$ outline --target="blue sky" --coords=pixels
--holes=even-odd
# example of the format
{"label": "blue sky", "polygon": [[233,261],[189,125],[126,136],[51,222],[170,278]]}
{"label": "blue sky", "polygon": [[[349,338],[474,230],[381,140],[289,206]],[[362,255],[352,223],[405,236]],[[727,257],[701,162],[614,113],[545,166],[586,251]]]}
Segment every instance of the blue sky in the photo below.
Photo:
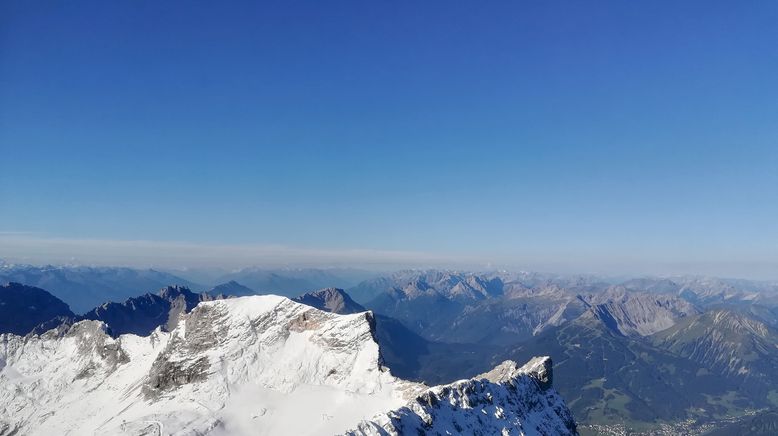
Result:
{"label": "blue sky", "polygon": [[[0,4],[0,202],[0,257],[47,261],[46,241],[71,241],[75,258],[88,259],[92,249],[77,241],[103,241],[108,248],[134,241],[214,247],[271,246],[338,254],[353,249],[384,253],[424,253],[398,257],[397,264],[456,258],[475,264],[584,271],[649,272],[701,271],[734,275],[766,275],[778,270],[778,78],[778,3],[771,1],[429,2],[347,1],[325,2],[32,2],[11,0]],[[125,261],[119,247],[113,262]]]}

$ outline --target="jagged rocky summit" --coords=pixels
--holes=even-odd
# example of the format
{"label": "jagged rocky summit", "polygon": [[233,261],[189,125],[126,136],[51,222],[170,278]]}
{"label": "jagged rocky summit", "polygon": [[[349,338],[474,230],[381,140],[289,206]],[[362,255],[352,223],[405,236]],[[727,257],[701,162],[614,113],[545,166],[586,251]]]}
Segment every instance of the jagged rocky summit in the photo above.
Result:
{"label": "jagged rocky summit", "polygon": [[336,288],[325,288],[320,290],[308,293],[298,297],[293,298],[293,300],[318,309],[340,314],[348,314],[362,312],[366,311],[367,309],[355,302],[344,290]]}
{"label": "jagged rocky summit", "polygon": [[479,435],[577,435],[576,425],[572,415],[562,399],[552,388],[552,360],[548,357],[535,357],[523,367],[512,361],[504,362],[489,372],[473,378],[431,388],[416,397],[405,406],[380,415],[360,424],[357,429],[347,432],[348,435],[397,435],[416,434],[447,435],[456,434]]}
{"label": "jagged rocky summit", "polygon": [[0,334],[0,435],[101,434],[151,435],[156,434],[261,434],[393,434],[450,432],[466,434],[577,434],[572,415],[552,386],[550,358],[536,358],[522,368],[510,361],[479,377],[433,388],[395,378],[382,363],[371,312],[342,315],[326,312],[277,296],[257,296],[200,302],[189,314],[181,313],[176,327],[169,332],[158,328],[146,336],[127,334],[112,338],[101,321],[86,320],[38,335]]}
{"label": "jagged rocky summit", "polygon": [[86,319],[104,322],[113,336],[129,333],[145,336],[149,334],[159,327],[169,331],[175,328],[181,314],[189,312],[201,302],[224,298],[221,294],[193,293],[188,287],[175,285],[162,288],[155,294],[149,293],[136,297],[130,298],[123,302],[108,302],[97,307],[84,314],[80,319]]}

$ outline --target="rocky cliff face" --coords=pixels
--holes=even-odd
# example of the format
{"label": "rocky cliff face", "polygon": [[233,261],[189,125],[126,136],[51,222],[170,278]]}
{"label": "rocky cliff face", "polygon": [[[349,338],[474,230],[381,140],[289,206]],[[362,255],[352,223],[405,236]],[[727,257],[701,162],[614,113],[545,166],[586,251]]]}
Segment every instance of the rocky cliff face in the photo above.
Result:
{"label": "rocky cliff face", "polygon": [[600,294],[590,295],[585,301],[592,306],[590,315],[601,321],[611,329],[625,336],[648,336],[672,327],[677,321],[689,316],[697,315],[701,312],[692,304],[676,296],[672,295],[629,291],[622,287],[615,287]]}
{"label": "rocky cliff face", "polygon": [[[380,428],[400,432],[429,415],[435,428],[446,428],[447,422],[469,429],[479,421],[470,405],[481,405],[489,416],[487,429],[505,428],[513,432],[535,428],[553,432],[564,429],[571,435],[575,431],[569,412],[550,386],[551,378],[544,360],[523,369],[509,363],[476,379],[434,388],[397,379],[384,367],[374,335],[374,323],[370,311],[345,316],[329,313],[276,296],[257,296],[199,303],[170,333],[157,329],[146,337],[127,334],[112,339],[100,321],[81,321],[68,328],[25,337],[10,334],[0,335],[0,435],[93,434],[336,434],[356,428]],[[393,415],[406,417],[393,421]]]}

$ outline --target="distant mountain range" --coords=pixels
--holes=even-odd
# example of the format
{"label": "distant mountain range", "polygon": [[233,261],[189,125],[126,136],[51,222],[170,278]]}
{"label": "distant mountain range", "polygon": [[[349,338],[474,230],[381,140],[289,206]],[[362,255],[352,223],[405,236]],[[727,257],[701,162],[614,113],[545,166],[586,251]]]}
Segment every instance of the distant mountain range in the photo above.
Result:
{"label": "distant mountain range", "polygon": [[[427,342],[455,342],[465,347],[488,343],[501,350],[489,362],[507,358],[520,360],[536,354],[552,355],[563,374],[557,385],[569,400],[571,408],[582,423],[639,429],[652,428],[657,420],[679,422],[690,419],[700,423],[761,408],[778,407],[778,365],[773,361],[778,351],[778,341],[771,330],[776,327],[776,286],[772,283],[690,277],[637,279],[625,281],[610,281],[587,276],[571,278],[522,273],[494,273],[482,274],[445,271],[406,271],[360,284],[353,290],[371,298],[360,303],[377,313],[400,321]],[[425,361],[423,370],[435,372],[436,361]],[[438,366],[438,373],[451,374]]]}
{"label": "distant mountain range", "polygon": [[213,296],[223,295],[240,296],[244,296],[255,295],[258,293],[253,290],[233,280],[217,285],[210,289],[207,293]]}
{"label": "distant mountain range", "polygon": [[0,264],[0,283],[15,282],[44,289],[68,304],[75,313],[83,313],[105,302],[114,301],[121,301],[145,292],[174,284],[200,290],[201,286],[168,273],[149,269],[143,270],[118,267],[91,267],[79,266],[75,267],[18,265]]}
{"label": "distant mountain range", "polygon": [[[402,271],[389,276],[368,279],[344,291],[331,285],[294,292],[294,301],[331,313],[350,314],[373,310],[374,334],[385,363],[401,378],[441,385],[488,371],[503,360],[525,361],[537,355],[551,355],[559,372],[556,385],[586,432],[626,431],[656,428],[660,420],[679,434],[700,434],[713,423],[733,425],[748,416],[778,407],[778,289],[773,283],[690,277],[609,280],[591,276],[568,277],[533,273],[481,272],[431,271]],[[81,316],[72,314],[65,303],[39,289],[7,284],[6,300],[0,299],[0,312],[25,314],[1,325],[6,333],[43,332],[57,326],[61,333],[83,318],[103,321],[112,336],[128,333],[146,335],[158,328],[163,332],[176,330],[176,322],[200,303],[218,298],[266,293],[233,279],[199,293],[181,286],[163,286],[161,291],[98,305]],[[264,270],[248,270],[245,277],[261,277],[265,284],[292,286],[304,277],[307,287],[330,274],[297,269],[289,278]],[[30,310],[30,301],[48,301],[52,312]],[[17,298],[21,289],[28,293],[29,300]],[[769,428],[769,413],[759,423]],[[351,299],[352,292],[363,297]]]}
{"label": "distant mountain range", "polygon": [[353,269],[330,268],[326,269],[299,268],[266,269],[260,268],[246,268],[219,276],[214,280],[214,284],[232,282],[237,282],[253,290],[255,294],[273,294],[293,297],[302,293],[330,287],[343,288],[351,287],[365,279],[374,276],[374,273]]}
{"label": "distant mountain range", "polygon": [[[246,295],[269,294],[296,296],[302,293],[329,287],[348,288],[375,274],[355,269],[341,268],[317,269],[309,268],[285,268],[273,269],[247,268],[236,271],[219,273],[210,270],[207,274],[198,274],[198,270],[181,270],[174,273],[151,269],[138,269],[118,267],[60,266],[40,266],[4,263],[0,260],[0,284],[15,282],[44,289],[69,304],[74,313],[83,313],[104,303],[121,301],[171,285],[183,286],[196,292],[220,293],[241,296]],[[232,282],[241,284],[242,288],[226,288]]]}

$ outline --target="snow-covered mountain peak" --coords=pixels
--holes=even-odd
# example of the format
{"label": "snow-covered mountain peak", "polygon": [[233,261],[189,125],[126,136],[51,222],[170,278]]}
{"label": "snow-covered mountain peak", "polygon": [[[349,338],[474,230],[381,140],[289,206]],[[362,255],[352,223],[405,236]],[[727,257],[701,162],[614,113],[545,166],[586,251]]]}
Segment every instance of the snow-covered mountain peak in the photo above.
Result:
{"label": "snow-covered mountain peak", "polygon": [[278,296],[255,296],[201,303],[188,314],[181,315],[179,325],[169,334],[159,329],[145,337],[128,334],[113,339],[100,321],[82,321],[73,325],[63,336],[52,331],[42,335],[0,335],[0,361],[5,362],[0,374],[0,427],[26,434],[145,433],[148,427],[206,432],[217,428],[241,434],[258,426],[260,434],[277,434],[280,428],[288,428],[296,434],[319,434],[343,431],[356,422],[400,405],[424,386],[396,379],[382,366],[371,312],[337,316]]}
{"label": "snow-covered mountain peak", "polygon": [[51,331],[41,335],[0,335],[0,434],[179,434],[341,434],[361,422],[359,428],[392,430],[418,422],[411,415],[431,421],[436,429],[463,427],[467,433],[482,421],[476,415],[485,414],[482,430],[542,428],[557,435],[574,427],[569,412],[550,385],[550,361],[536,358],[523,368],[509,361],[478,378],[432,388],[398,379],[382,364],[371,311],[339,316],[277,296],[254,296],[202,302],[189,313],[180,315],[176,328],[168,333],[159,328],[146,337],[127,334],[112,339],[101,321],[80,321],[64,332]]}
{"label": "snow-covered mountain peak", "polygon": [[389,374],[381,365],[378,347],[373,338],[373,320],[370,312],[348,315],[336,315],[294,302],[284,297],[267,295],[205,302],[197,306],[172,333],[168,345],[152,366],[147,391],[148,395],[164,393],[181,385],[206,378],[214,365],[221,365],[228,369],[224,375],[227,384],[243,383],[249,380],[265,387],[289,393],[302,384],[338,386],[353,392],[370,393],[380,390],[381,384],[391,381]]}

